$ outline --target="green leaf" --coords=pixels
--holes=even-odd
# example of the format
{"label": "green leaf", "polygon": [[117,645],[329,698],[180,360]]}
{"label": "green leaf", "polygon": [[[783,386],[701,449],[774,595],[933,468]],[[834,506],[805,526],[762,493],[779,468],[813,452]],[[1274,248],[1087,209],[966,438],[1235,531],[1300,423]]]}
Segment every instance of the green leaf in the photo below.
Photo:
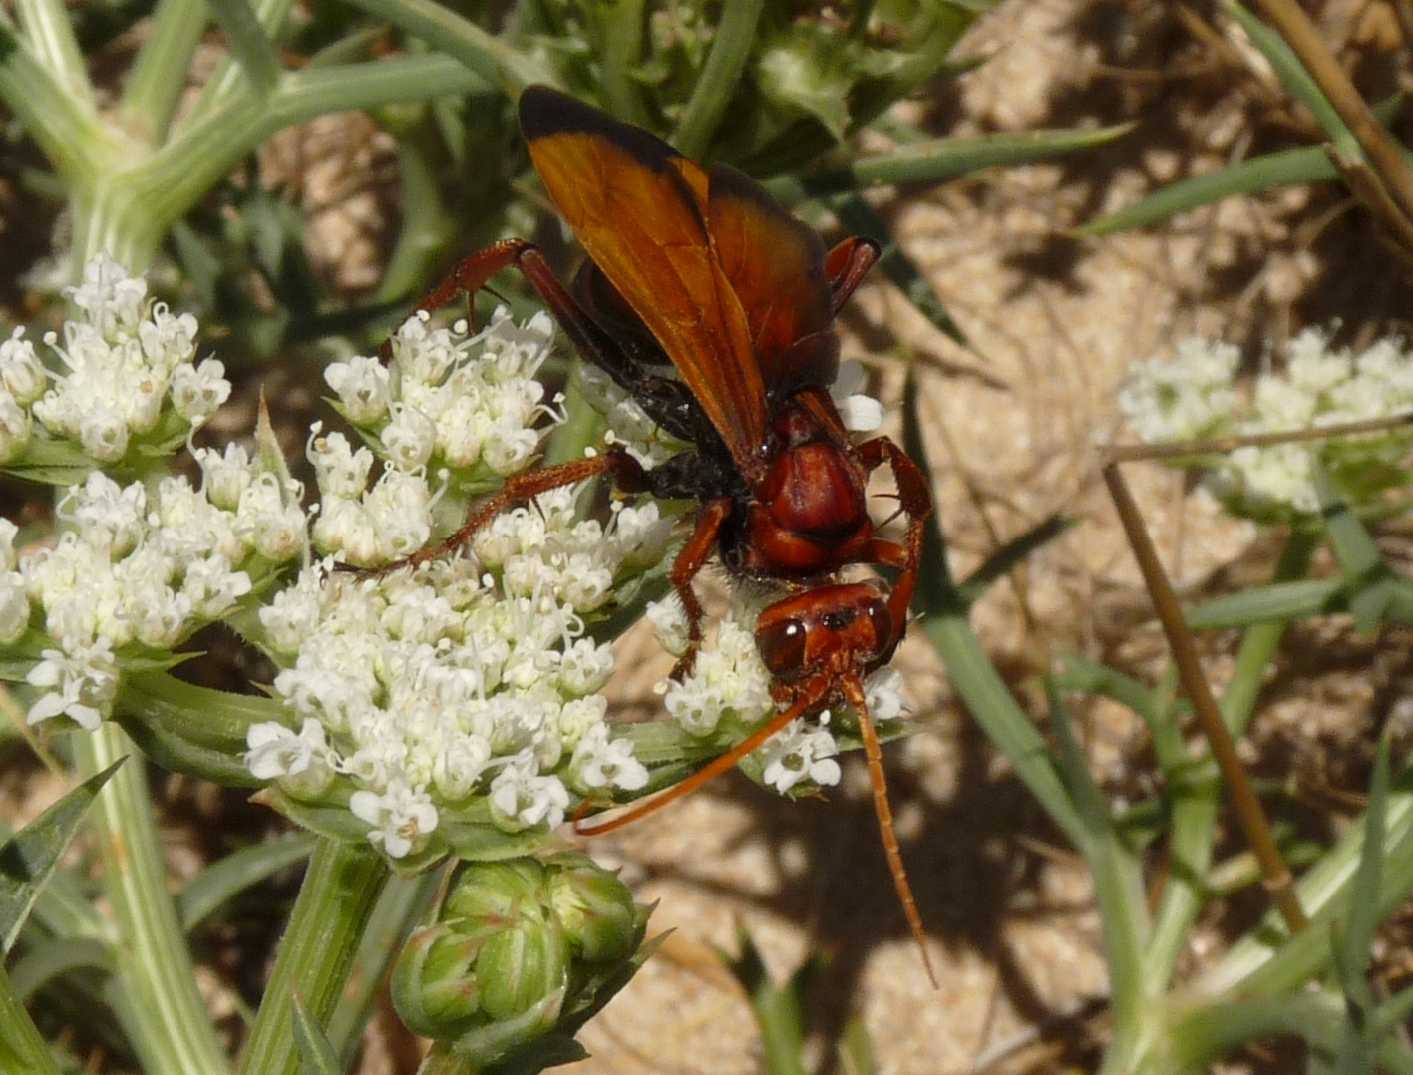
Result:
{"label": "green leaf", "polygon": [[317,843],[317,837],[303,833],[288,833],[267,842],[239,850],[208,866],[188,883],[178,897],[178,911],[183,930],[191,929],[235,896],[278,872],[307,858]]}
{"label": "green leaf", "polygon": [[1353,135],[1292,50],[1278,33],[1233,0],[1226,5],[1229,12],[1242,26],[1252,43],[1270,64],[1285,88],[1294,98],[1307,107],[1341,154],[1353,160],[1362,160],[1362,153]]}
{"label": "green leaf", "polygon": [[750,934],[743,928],[738,928],[737,935],[740,956],[725,961],[728,968],[747,993],[760,1030],[765,1072],[769,1075],[805,1075],[802,1052],[805,1033],[804,998],[805,984],[814,967],[813,961],[808,961],[784,984],[778,985],[772,980],[759,950]]}
{"label": "green leaf", "polygon": [[969,604],[977,601],[993,583],[1006,575],[1034,552],[1062,533],[1075,523],[1075,519],[1057,513],[1002,545],[988,556],[986,560],[961,582],[958,590]]}
{"label": "green leaf", "polygon": [[294,1011],[293,1029],[295,1041],[301,1057],[300,1075],[343,1075],[343,1066],[320,1026],[308,1014],[299,996],[295,994],[291,999]]}
{"label": "green leaf", "polygon": [[103,786],[125,759],[119,760],[74,788],[0,848],[0,952],[8,953],[45,883],[76,833],[85,813]]}
{"label": "green leaf", "polygon": [[1101,128],[1070,130],[1043,130],[988,135],[971,138],[930,139],[852,162],[848,167],[827,169],[800,176],[780,176],[767,180],[764,185],[781,203],[792,205],[809,198],[821,198],[842,193],[855,194],[872,187],[904,183],[936,183],[967,175],[989,167],[1035,162],[1107,144],[1133,131],[1134,123]]}
{"label": "green leaf", "polygon": [[1370,1014],[1375,1005],[1374,993],[1366,977],[1372,942],[1379,923],[1381,878],[1385,849],[1387,806],[1389,794],[1389,757],[1387,738],[1381,738],[1377,750],[1364,826],[1364,838],[1343,929],[1334,929],[1334,965],[1345,1000],[1346,1014],[1333,1066],[1334,1075],[1361,1075],[1374,1070],[1375,1041],[1370,1032]]}
{"label": "green leaf", "polygon": [[95,969],[110,974],[114,968],[113,949],[106,943],[93,938],[46,937],[31,944],[27,935],[24,956],[13,965],[11,977],[16,996],[23,1002],[27,1001],[40,989],[53,980],[73,971]]}
{"label": "green leaf", "polygon": [[865,1020],[859,1015],[853,1015],[846,1024],[839,1045],[840,1075],[876,1075],[877,1067],[873,1043]]}
{"label": "green leaf", "polygon": [[1187,624],[1193,631],[1243,627],[1257,623],[1287,620],[1344,610],[1347,604],[1346,583],[1341,579],[1303,579],[1259,586],[1205,602],[1189,610],[1186,615]]}
{"label": "green leaf", "polygon": [[1210,173],[1170,183],[1132,205],[1095,219],[1074,230],[1076,235],[1094,237],[1156,224],[1178,213],[1203,206],[1234,195],[1258,193],[1285,186],[1332,180],[1339,176],[1322,146],[1284,150],[1264,155]]}

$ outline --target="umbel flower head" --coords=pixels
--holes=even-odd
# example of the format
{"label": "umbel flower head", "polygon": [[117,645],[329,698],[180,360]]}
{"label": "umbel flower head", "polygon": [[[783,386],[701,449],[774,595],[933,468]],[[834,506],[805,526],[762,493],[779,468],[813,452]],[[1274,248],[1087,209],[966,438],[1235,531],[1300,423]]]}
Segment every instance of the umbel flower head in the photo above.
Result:
{"label": "umbel flower head", "polygon": [[411,936],[398,959],[391,981],[393,1003],[408,1027],[438,1042],[437,1048],[489,1065],[538,1051],[564,1062],[566,1049],[576,1049],[572,1034],[624,984],[649,953],[642,944],[648,909],[635,903],[619,878],[580,854],[561,854],[544,859],[524,858],[498,863],[466,864],[457,868],[445,897],[426,925]]}
{"label": "umbel flower head", "polygon": [[[90,730],[111,716],[177,747],[174,760],[217,758],[197,774],[259,787],[261,799],[316,832],[370,843],[404,870],[421,869],[446,855],[497,859],[542,848],[578,801],[604,805],[649,789],[653,778],[635,743],[651,742],[653,763],[668,766],[729,749],[775,709],[752,633],[755,610],[743,604],[721,623],[687,679],[660,685],[669,719],[620,730],[608,725],[603,690],[615,663],[601,625],[662,569],[675,524],[653,500],[615,501],[600,520],[577,489],[559,489],[493,519],[459,553],[381,575],[338,570],[341,564],[375,569],[408,556],[460,521],[467,503],[526,466],[562,416],[536,376],[552,345],[552,323],[542,314],[519,326],[502,310],[477,334],[464,322],[438,328],[422,313],[408,319],[393,336],[390,363],[366,356],[332,364],[325,376],[362,443],[316,424],[305,445],[314,488],[292,479],[267,421],[252,443],[196,448],[186,436],[222,393],[185,393],[197,326],[146,299],[146,284],[98,258],[72,295],[80,320],[64,328],[70,360],[113,361],[107,385],[114,400],[161,383],[180,441],[131,440],[147,462],[141,481],[119,481],[91,464],[61,469],[69,486],[57,497],[57,537],[25,546],[14,523],[0,523],[0,654],[28,691],[30,722],[69,721]],[[787,728],[742,764],[749,776],[793,797],[838,782],[840,745],[854,746],[848,713],[823,713]],[[196,630],[224,622],[274,662],[265,697],[232,696],[163,678]],[[0,374],[15,407],[58,413],[81,387],[59,377],[52,388],[16,335]],[[655,463],[676,449],[618,389],[587,377],[617,439]],[[896,675],[883,671],[868,682],[875,718],[890,725],[902,712]],[[841,409],[855,429],[877,427],[878,406],[841,377]],[[676,598],[645,610],[669,650],[686,641]],[[161,473],[160,454],[185,444],[201,474],[196,481]]]}
{"label": "umbel flower head", "polygon": [[[190,314],[174,314],[165,304],[148,298],[146,280],[131,275],[105,255],[98,255],[85,266],[83,283],[64,292],[79,313],[58,332],[46,333],[42,342],[61,368],[51,373],[21,327],[0,345],[0,462],[22,475],[52,481],[56,462],[69,467],[113,466],[135,458],[169,452],[206,421],[231,392],[221,363],[210,358],[195,362],[197,322]],[[54,450],[54,441],[71,443],[71,455]],[[36,435],[49,444],[34,444]]]}
{"label": "umbel flower head", "polygon": [[[1138,435],[1148,443],[1207,439],[1220,436],[1291,432],[1399,416],[1413,412],[1413,356],[1402,339],[1382,339],[1360,352],[1333,347],[1328,332],[1310,327],[1284,345],[1282,369],[1258,375],[1247,398],[1233,387],[1240,356],[1235,346],[1197,339],[1184,340],[1171,360],[1152,360],[1137,367],[1118,396],[1121,410]],[[1189,463],[1207,470],[1205,485],[1231,512],[1259,519],[1292,518],[1314,514],[1322,508],[1316,482],[1323,472],[1351,502],[1371,504],[1382,494],[1407,485],[1407,473],[1400,460],[1413,439],[1402,429],[1381,435],[1240,448],[1223,456],[1205,456]]]}

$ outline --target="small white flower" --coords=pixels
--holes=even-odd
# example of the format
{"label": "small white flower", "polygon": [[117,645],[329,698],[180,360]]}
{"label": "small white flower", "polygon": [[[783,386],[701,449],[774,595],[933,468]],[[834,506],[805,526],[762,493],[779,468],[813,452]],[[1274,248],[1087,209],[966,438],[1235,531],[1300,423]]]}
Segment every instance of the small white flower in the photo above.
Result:
{"label": "small white flower", "polygon": [[27,628],[30,616],[30,604],[23,577],[19,572],[11,570],[0,571],[0,644],[9,644],[17,641]]}
{"label": "small white flower", "polygon": [[26,721],[32,725],[59,715],[67,715],[87,731],[94,731],[109,714],[119,686],[119,674],[110,643],[105,637],[88,644],[72,644],[65,650],[47,649],[41,652],[42,660],[31,669],[26,678],[32,686],[48,689],[30,708]]}
{"label": "small white flower", "polygon": [[591,639],[580,638],[564,650],[559,666],[559,683],[565,692],[574,696],[589,695],[601,689],[613,671],[614,661],[611,644],[595,645]]}
{"label": "small white flower", "polygon": [[22,455],[28,447],[32,433],[30,415],[7,390],[0,390],[0,464],[11,462]]}
{"label": "small white flower", "polygon": [[264,558],[278,563],[291,559],[302,551],[306,533],[306,518],[294,490],[282,491],[279,476],[266,470],[254,476],[242,493],[234,524],[235,531],[246,544]]}
{"label": "small white flower", "polygon": [[256,470],[244,446],[232,443],[227,445],[223,454],[211,448],[195,448],[192,453],[203,473],[202,491],[211,504],[225,511],[235,512],[240,505],[241,497],[255,475]]}
{"label": "small white flower", "polygon": [[16,552],[14,548],[14,540],[19,531],[17,525],[8,519],[0,518],[0,571],[9,571],[15,569],[17,562]]}
{"label": "small white flower", "polygon": [[229,563],[217,552],[203,558],[186,562],[181,592],[189,600],[196,615],[209,619],[214,619],[229,611],[234,604],[251,589],[251,580],[244,571],[232,570]]}
{"label": "small white flower", "polygon": [[130,432],[125,416],[112,407],[96,405],[82,416],[78,423],[78,439],[84,451],[90,456],[101,463],[113,463],[122,459],[128,448]]}
{"label": "small white flower", "polygon": [[557,777],[539,775],[534,759],[525,751],[497,773],[490,787],[490,803],[493,820],[505,831],[516,832],[543,824],[551,830],[562,823],[569,802],[568,792]]}
{"label": "small white flower", "polygon": [[415,471],[425,466],[429,460],[436,442],[436,428],[432,421],[418,409],[399,403],[392,406],[393,419],[379,432],[384,450],[395,467],[406,472]]}
{"label": "small white flower", "polygon": [[244,756],[246,765],[253,776],[262,781],[303,774],[312,767],[327,761],[328,748],[323,727],[317,720],[305,718],[298,734],[280,723],[264,722],[252,725],[247,731],[247,750]]}
{"label": "small white flower", "polygon": [[361,447],[355,452],[347,438],[341,433],[319,435],[317,423],[306,454],[315,471],[317,484],[323,498],[357,499],[366,489],[374,458],[368,447]]}
{"label": "small white flower", "polygon": [[647,769],[634,757],[632,743],[626,739],[610,740],[608,725],[599,722],[589,729],[580,739],[574,750],[570,765],[580,785],[588,791],[611,788],[633,791],[645,787],[648,780]]}
{"label": "small white flower", "polygon": [[312,635],[318,623],[321,610],[320,593],[324,570],[319,564],[303,570],[294,584],[278,591],[267,604],[260,608],[258,615],[270,646],[284,656],[297,654],[302,643]]}
{"label": "small white flower", "polygon": [[194,425],[199,426],[209,418],[229,396],[232,386],[224,377],[224,365],[216,359],[206,359],[196,366],[185,364],[177,366],[172,372],[171,389],[172,400],[178,413]]}
{"label": "small white flower", "polygon": [[452,803],[465,799],[475,788],[491,759],[492,753],[490,744],[483,736],[473,735],[454,735],[435,758],[433,766],[433,781],[438,793]]}
{"label": "small white flower", "polygon": [[[783,795],[803,780],[821,786],[830,786],[838,783],[841,775],[840,767],[834,759],[838,752],[837,744],[831,734],[822,727],[811,727],[798,720],[788,725],[760,747],[758,752],[765,760],[762,776],[764,782]],[[821,723],[828,721],[826,714],[821,717]]]}
{"label": "small white flower", "polygon": [[375,358],[357,356],[346,362],[331,363],[325,370],[325,380],[337,395],[349,420],[358,426],[369,426],[380,420],[387,414],[390,397],[390,379],[388,370]]}
{"label": "small white flower", "polygon": [[860,433],[874,432],[882,426],[883,418],[882,402],[862,392],[867,383],[867,374],[862,364],[856,361],[847,361],[840,365],[839,373],[829,391],[847,430]]}
{"label": "small white flower", "polygon": [[676,594],[672,593],[661,600],[648,603],[645,614],[659,644],[666,652],[679,657],[685,653],[689,645],[688,624],[685,610]]}
{"label": "small white flower", "polygon": [[23,338],[25,331],[24,327],[17,327],[12,333],[11,337],[0,344],[0,385],[11,394],[20,405],[25,406],[33,403],[43,395],[48,386],[48,376],[35,351],[32,343]]}
{"label": "small white flower", "polygon": [[370,825],[368,840],[375,846],[380,846],[393,859],[403,858],[424,842],[425,838],[436,830],[439,821],[438,812],[422,786],[411,787],[400,781],[394,781],[382,795],[367,791],[354,792],[350,800],[350,810],[357,817]]}
{"label": "small white flower", "polygon": [[145,487],[138,481],[123,488],[100,471],[92,471],[84,484],[71,492],[72,507],[67,507],[61,514],[69,514],[85,540],[106,549],[113,559],[121,558],[132,550],[146,531],[147,496]]}

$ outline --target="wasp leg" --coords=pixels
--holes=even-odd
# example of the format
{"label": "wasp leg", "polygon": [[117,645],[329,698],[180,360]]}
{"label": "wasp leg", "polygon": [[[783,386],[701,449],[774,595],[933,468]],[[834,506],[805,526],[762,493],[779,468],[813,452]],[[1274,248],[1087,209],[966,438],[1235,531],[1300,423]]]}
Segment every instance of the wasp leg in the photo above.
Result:
{"label": "wasp leg", "polygon": [[788,708],[775,714],[743,741],[680,783],[608,820],[594,825],[583,825],[576,818],[574,825],[576,834],[588,837],[612,831],[647,816],[695,791],[719,775],[727,771],[793,721],[822,707],[834,686],[833,676],[825,672],[805,682]]}
{"label": "wasp leg", "polygon": [[912,459],[887,437],[878,437],[857,446],[855,450],[860,461],[870,471],[887,462],[894,478],[902,510],[909,520],[902,545],[880,539],[870,542],[865,561],[897,568],[900,573],[891,588],[888,605],[895,631],[895,638],[879,663],[885,662],[901,639],[918,576],[927,519],[932,515],[933,506],[925,475]]}
{"label": "wasp leg", "polygon": [[874,240],[856,236],[843,241],[830,250],[826,258],[826,269],[831,291],[832,314],[837,315],[872,268],[881,258],[881,246]]}
{"label": "wasp leg", "polygon": [[715,547],[723,525],[732,510],[733,503],[731,497],[720,497],[705,503],[698,514],[692,535],[677,555],[670,573],[670,581],[683,605],[688,625],[688,647],[674,667],[670,678],[679,681],[691,673],[702,641],[701,624],[704,612],[692,585],[693,580]]}
{"label": "wasp leg", "polygon": [[607,472],[612,478],[615,488],[628,493],[644,492],[649,490],[648,473],[630,454],[614,448],[600,455],[512,475],[498,492],[473,507],[460,528],[442,541],[425,547],[402,560],[364,572],[371,575],[380,575],[447,556],[466,544],[475,534],[499,514],[551,490],[578,483]]}
{"label": "wasp leg", "polygon": [[[431,311],[447,305],[463,291],[470,299],[496,273],[511,266],[519,269],[537,292],[582,358],[607,372],[613,381],[635,398],[654,421],[679,439],[693,441],[702,424],[693,419],[699,406],[683,383],[648,374],[642,364],[628,355],[565,288],[535,245],[523,239],[507,238],[460,260],[439,284],[420,298],[414,307],[418,311]],[[380,354],[385,362],[391,358],[391,339],[383,344]]]}

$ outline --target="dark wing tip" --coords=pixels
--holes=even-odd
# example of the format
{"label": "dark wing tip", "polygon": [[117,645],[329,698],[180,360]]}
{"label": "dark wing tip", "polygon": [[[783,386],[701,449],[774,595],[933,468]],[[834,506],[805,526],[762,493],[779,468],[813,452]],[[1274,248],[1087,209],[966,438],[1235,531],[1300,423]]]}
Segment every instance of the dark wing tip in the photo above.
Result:
{"label": "dark wing tip", "polygon": [[658,169],[666,167],[672,159],[679,156],[672,147],[649,132],[616,120],[606,113],[573,97],[545,85],[532,85],[523,91],[519,103],[520,126],[528,143],[560,133],[590,134],[601,137],[622,149],[642,164]]}

